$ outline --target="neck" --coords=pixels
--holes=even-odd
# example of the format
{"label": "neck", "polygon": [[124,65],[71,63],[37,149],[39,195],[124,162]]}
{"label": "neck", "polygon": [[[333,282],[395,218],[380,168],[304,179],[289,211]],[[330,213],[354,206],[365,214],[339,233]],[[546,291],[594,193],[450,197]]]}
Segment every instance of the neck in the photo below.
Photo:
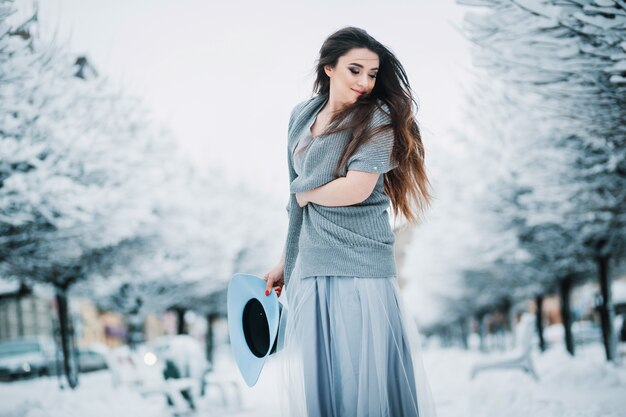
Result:
{"label": "neck", "polygon": [[339,111],[343,109],[346,105],[346,103],[341,102],[335,98],[331,91],[329,94],[328,102],[325,104],[324,109],[330,113],[334,113]]}

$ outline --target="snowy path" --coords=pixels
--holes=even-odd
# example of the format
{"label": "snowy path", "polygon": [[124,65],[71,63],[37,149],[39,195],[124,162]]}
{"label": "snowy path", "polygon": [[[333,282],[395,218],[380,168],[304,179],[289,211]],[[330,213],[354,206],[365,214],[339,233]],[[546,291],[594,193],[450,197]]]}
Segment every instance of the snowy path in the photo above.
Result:
{"label": "snowy path", "polygon": [[[498,371],[481,374],[473,381],[469,380],[469,370],[473,363],[481,357],[478,353],[450,349],[425,352],[425,365],[430,378],[440,417],[503,417],[584,417],[626,417],[626,366],[615,367],[604,362],[600,345],[579,350],[577,357],[572,358],[556,348],[542,355],[535,355],[536,363],[542,381],[536,383],[527,375],[514,371]],[[113,389],[107,372],[82,375],[80,388],[75,392],[58,390],[56,379],[42,379],[0,385],[0,417],[168,417],[172,415],[161,396],[143,397],[131,389]],[[278,362],[269,361],[256,387],[251,389],[242,384],[241,388],[244,400],[243,408],[237,410],[222,407],[215,394],[199,401],[199,410],[190,416],[272,417],[280,415],[275,386]],[[222,372],[233,372],[232,363],[223,360]]]}
{"label": "snowy path", "polygon": [[425,359],[440,417],[474,416],[479,417],[602,417],[626,417],[626,366],[616,367],[605,363],[600,345],[579,350],[575,359],[556,348],[541,355],[534,354],[536,367],[541,379],[537,384],[530,377],[518,371],[496,371],[479,374],[474,381],[468,378],[471,365],[483,356],[475,352],[470,353],[452,350],[431,352]]}

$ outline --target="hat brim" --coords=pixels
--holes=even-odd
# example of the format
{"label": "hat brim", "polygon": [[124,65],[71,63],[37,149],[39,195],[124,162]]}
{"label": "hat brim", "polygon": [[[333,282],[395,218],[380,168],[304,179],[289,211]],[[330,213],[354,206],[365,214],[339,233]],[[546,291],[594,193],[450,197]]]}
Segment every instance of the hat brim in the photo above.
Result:
{"label": "hat brim", "polygon": [[[279,302],[274,290],[269,295],[265,296],[266,281],[259,277],[254,275],[237,273],[232,277],[228,287],[227,302],[228,323],[231,347],[238,367],[247,385],[251,387],[255,385],[266,360],[270,353],[273,343],[277,335],[279,323]],[[263,307],[269,329],[269,338],[270,342],[266,353],[261,358],[254,354],[249,347],[244,333],[243,316],[245,306],[252,299],[258,300]]]}

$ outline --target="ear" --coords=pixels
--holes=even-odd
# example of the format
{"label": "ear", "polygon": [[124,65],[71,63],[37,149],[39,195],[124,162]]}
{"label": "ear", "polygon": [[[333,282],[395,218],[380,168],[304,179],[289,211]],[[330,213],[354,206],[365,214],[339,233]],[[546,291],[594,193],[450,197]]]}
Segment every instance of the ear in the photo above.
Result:
{"label": "ear", "polygon": [[326,74],[329,78],[332,77],[333,69],[331,66],[327,65],[323,67]]}

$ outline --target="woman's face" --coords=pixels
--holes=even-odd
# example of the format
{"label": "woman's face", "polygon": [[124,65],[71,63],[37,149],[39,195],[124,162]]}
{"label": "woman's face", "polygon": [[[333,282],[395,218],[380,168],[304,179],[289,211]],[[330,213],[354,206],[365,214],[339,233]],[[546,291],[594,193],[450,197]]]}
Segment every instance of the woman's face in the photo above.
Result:
{"label": "woman's face", "polygon": [[353,48],[339,58],[335,67],[326,66],[324,69],[330,80],[330,94],[333,100],[342,104],[347,105],[355,102],[360,95],[370,93],[374,87],[379,65],[379,58],[377,54],[365,48]]}

